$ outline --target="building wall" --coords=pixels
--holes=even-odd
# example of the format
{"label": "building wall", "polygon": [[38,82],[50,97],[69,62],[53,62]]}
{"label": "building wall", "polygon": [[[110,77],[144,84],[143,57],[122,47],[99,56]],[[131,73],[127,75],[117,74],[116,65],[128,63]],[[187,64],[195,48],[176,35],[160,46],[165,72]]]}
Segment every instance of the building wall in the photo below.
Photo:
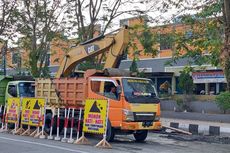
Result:
{"label": "building wall", "polygon": [[[143,49],[144,49],[140,42],[137,38],[135,38],[133,44],[135,44],[137,48],[138,51],[140,51],[139,54],[139,59],[154,58],[161,58],[172,57],[173,53],[173,48],[160,50],[160,43],[154,46],[152,46],[158,50],[158,54],[156,56],[152,56],[152,54],[147,53],[149,54],[144,53]],[[160,26],[156,26],[151,28],[151,32],[154,34],[161,35],[167,34],[166,35],[173,32],[178,33],[186,33],[189,29],[189,27],[182,24],[178,24],[178,23],[176,24],[171,24]],[[144,25],[144,24],[146,20],[142,19],[138,17],[133,17],[135,18],[130,18],[122,20],[121,21],[121,26],[124,24],[128,25],[129,27],[133,27],[137,26]],[[134,50],[130,47],[128,50],[128,59],[133,59],[134,55]],[[183,53],[183,51],[180,52]],[[140,31],[141,33],[141,30]]]}

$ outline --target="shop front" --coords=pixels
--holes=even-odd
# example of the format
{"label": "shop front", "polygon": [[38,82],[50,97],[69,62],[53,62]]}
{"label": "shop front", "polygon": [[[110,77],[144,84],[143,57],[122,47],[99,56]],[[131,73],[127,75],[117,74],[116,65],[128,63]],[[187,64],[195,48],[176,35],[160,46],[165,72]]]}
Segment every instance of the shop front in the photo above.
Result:
{"label": "shop front", "polygon": [[222,70],[206,70],[208,71],[197,72],[193,72],[192,74],[193,82],[196,86],[195,90],[195,94],[201,94],[212,95],[216,95],[220,93],[221,92],[226,90],[226,79]]}

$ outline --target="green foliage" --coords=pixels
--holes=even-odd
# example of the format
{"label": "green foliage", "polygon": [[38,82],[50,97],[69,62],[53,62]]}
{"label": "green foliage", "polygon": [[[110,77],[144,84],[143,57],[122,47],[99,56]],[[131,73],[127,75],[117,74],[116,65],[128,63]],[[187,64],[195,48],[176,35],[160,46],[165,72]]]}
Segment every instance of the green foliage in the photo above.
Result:
{"label": "green foliage", "polygon": [[183,92],[184,90],[184,94],[191,94],[193,90],[194,86],[192,77],[190,75],[191,69],[190,67],[186,67],[181,73],[179,79],[179,87]]}
{"label": "green foliage", "polygon": [[[191,9],[198,13],[191,15],[186,14],[181,16],[177,20],[181,23],[186,25],[186,29],[188,29],[188,32],[177,32],[173,33],[174,41],[175,46],[174,47],[173,59],[169,62],[176,62],[180,58],[185,58],[189,59],[187,64],[196,64],[198,65],[209,64],[223,68],[227,81],[228,89],[226,89],[230,91],[230,82],[229,71],[230,67],[229,60],[230,62],[229,54],[230,50],[229,45],[229,32],[230,30],[228,21],[230,17],[229,10],[229,1],[225,0],[221,0],[213,1],[209,0],[204,2],[205,4],[201,7],[199,7],[199,11],[197,6],[191,6]],[[177,3],[183,5],[183,1]],[[173,3],[170,4],[174,5]]]}
{"label": "green foliage", "polygon": [[[223,45],[223,25],[219,23],[219,19],[213,17],[221,12],[221,2],[217,0],[217,3],[205,6],[200,12],[194,15],[184,15],[180,16],[180,22],[186,25],[188,30],[185,32],[176,32],[172,33],[174,38],[175,47],[174,52],[174,60],[177,60],[179,58],[188,58],[192,59],[188,62],[193,62],[199,65],[206,64],[211,64],[216,66],[220,63],[219,58],[220,52]],[[182,55],[182,50],[186,54]]]}
{"label": "green foliage", "polygon": [[151,29],[147,24],[147,22],[146,22],[142,25],[136,25],[132,27],[130,27],[130,34],[129,48],[130,49],[134,51],[140,51],[141,49],[142,48],[138,48],[136,41],[139,41],[143,48],[144,54],[151,55],[153,57],[155,57],[157,55],[158,51],[157,45],[159,42],[159,35],[157,33],[153,33],[151,30]]}
{"label": "green foliage", "polygon": [[54,2],[50,0],[44,1],[39,0],[37,1],[22,1],[20,5],[14,12],[14,16],[17,20],[16,25],[17,29],[16,30],[21,36],[17,44],[24,50],[28,52],[29,57],[27,63],[27,67],[34,77],[49,77],[49,71],[48,66],[49,61],[47,60],[50,53],[50,44],[55,37],[56,37],[59,32],[61,26],[59,22],[61,21],[60,13],[62,13],[61,9],[65,4],[58,2]]}
{"label": "green foliage", "polygon": [[88,60],[79,64],[78,69],[79,70],[86,71],[88,69],[93,69],[102,70],[103,69],[103,65],[101,64],[96,63],[94,59],[90,59],[92,60]]}
{"label": "green foliage", "polygon": [[226,92],[219,93],[221,94],[216,97],[216,102],[219,108],[223,111],[224,111],[225,114],[226,112],[226,111],[230,109],[230,92],[226,91]]}
{"label": "green foliage", "polygon": [[138,69],[137,63],[135,58],[134,58],[131,64],[130,69],[131,72],[137,72],[138,73],[139,72]]}
{"label": "green foliage", "polygon": [[133,60],[129,69],[131,72],[135,73],[137,77],[139,77],[144,78],[145,76],[144,70],[140,72],[138,69],[137,61],[140,59],[138,57],[139,53],[137,50],[135,53],[134,51],[134,56]]}
{"label": "green foliage", "polygon": [[158,51],[155,47],[154,49],[154,45],[158,44],[157,43],[157,38],[155,34],[153,34],[147,24],[148,23],[145,23],[142,28],[143,28],[143,32],[142,30],[141,33],[137,35],[137,37],[144,49],[145,50],[143,50],[145,54],[151,54],[153,57],[157,55]]}
{"label": "green foliage", "polygon": [[182,98],[176,98],[175,100],[178,108],[180,112],[181,111],[184,111],[186,108],[186,106]]}
{"label": "green foliage", "polygon": [[144,78],[146,77],[144,71],[140,71],[142,72],[138,72],[137,77]]}

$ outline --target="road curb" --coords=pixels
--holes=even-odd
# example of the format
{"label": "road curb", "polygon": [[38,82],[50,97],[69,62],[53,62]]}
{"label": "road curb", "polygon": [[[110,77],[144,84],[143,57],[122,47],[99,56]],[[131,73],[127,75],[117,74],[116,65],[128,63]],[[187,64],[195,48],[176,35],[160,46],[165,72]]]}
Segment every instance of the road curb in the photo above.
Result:
{"label": "road curb", "polygon": [[164,123],[163,124],[163,125],[181,129],[191,132],[193,134],[198,135],[196,134],[213,135],[227,135],[225,134],[229,135],[230,133],[230,127],[224,127],[211,125],[197,124],[191,123],[175,122],[166,122]]}

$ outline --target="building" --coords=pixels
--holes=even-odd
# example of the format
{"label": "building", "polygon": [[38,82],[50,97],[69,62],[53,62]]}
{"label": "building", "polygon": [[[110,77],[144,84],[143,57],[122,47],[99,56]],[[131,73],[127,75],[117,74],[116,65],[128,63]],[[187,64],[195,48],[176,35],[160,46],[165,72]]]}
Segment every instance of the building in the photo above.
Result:
{"label": "building", "polygon": [[[148,78],[152,79],[159,93],[160,87],[163,83],[168,82],[171,87],[170,90],[171,94],[183,93],[178,86],[179,79],[180,73],[183,69],[188,63],[188,60],[192,61],[191,66],[197,71],[192,74],[193,81],[196,87],[194,89],[194,94],[219,94],[220,92],[225,90],[226,86],[226,80],[224,76],[223,72],[220,68],[209,65],[205,65],[199,66],[191,59],[186,58],[180,59],[175,63],[172,63],[172,65],[165,64],[170,60],[171,60],[174,53],[173,50],[173,45],[165,38],[169,37],[167,35],[174,31],[184,33],[188,36],[192,34],[189,27],[180,23],[174,23],[166,25],[151,27],[151,33],[157,33],[160,38],[160,43],[154,46],[158,51],[157,55],[153,57],[149,54],[144,53],[143,47],[138,39],[134,39],[134,42],[137,47],[136,49],[139,51],[139,59],[137,63],[139,70],[144,72]],[[130,18],[121,20],[121,25],[128,25],[130,28],[139,24],[144,24],[146,18],[133,17],[135,18]],[[122,69],[126,69],[128,70],[133,60],[134,56],[133,54],[128,54],[127,59],[122,61],[120,67]],[[132,48],[128,50],[132,52],[134,51]],[[183,54],[183,51],[180,53]]]}
{"label": "building", "polygon": [[[158,50],[157,55],[147,54],[143,52],[143,47],[137,38],[132,41],[136,45],[139,52],[137,64],[139,69],[139,71],[143,71],[147,77],[152,79],[158,91],[160,91],[160,86],[166,82],[170,85],[170,93],[173,94],[182,93],[178,85],[180,73],[186,65],[188,60],[193,61],[190,59],[181,59],[171,65],[166,64],[172,57],[174,53],[172,44],[170,44],[167,40],[169,32],[175,31],[185,33],[189,36],[191,33],[190,28],[180,23],[174,23],[166,25],[151,27],[151,33],[157,33],[161,40],[159,44],[155,44],[154,47]],[[224,77],[223,72],[220,68],[209,65],[203,65],[201,67],[193,62],[191,66],[197,71],[192,74],[193,80],[196,85],[196,89],[194,89],[194,94],[217,94],[225,89],[226,84],[226,80]],[[66,52],[77,45],[76,39],[66,41],[66,42],[60,39],[56,39],[51,42],[48,52],[47,60],[49,61],[50,74],[54,76],[56,71],[58,70],[58,67]],[[7,53],[7,65],[9,69],[20,66],[24,68],[28,59],[28,52],[15,48]],[[130,27],[138,25],[142,25],[146,22],[147,18],[134,17],[121,20],[119,25],[127,25]],[[125,59],[121,63],[119,68],[129,70],[131,64],[135,55],[133,54],[135,50],[129,47],[129,53]],[[15,72],[18,69],[14,68]],[[94,34],[98,35],[100,32]]]}

